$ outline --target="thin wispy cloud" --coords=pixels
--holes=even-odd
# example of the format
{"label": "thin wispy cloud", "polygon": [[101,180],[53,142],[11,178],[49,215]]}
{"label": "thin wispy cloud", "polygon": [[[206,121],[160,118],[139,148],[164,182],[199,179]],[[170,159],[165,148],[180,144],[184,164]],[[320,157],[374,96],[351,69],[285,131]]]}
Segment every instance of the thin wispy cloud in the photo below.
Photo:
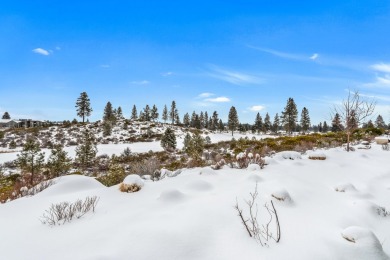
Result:
{"label": "thin wispy cloud", "polygon": [[388,73],[390,73],[390,64],[382,63],[377,63],[379,64],[374,64],[370,66],[370,68],[376,71]]}
{"label": "thin wispy cloud", "polygon": [[250,106],[249,110],[255,112],[259,112],[265,109],[265,106],[261,105],[255,105],[251,107]]}
{"label": "thin wispy cloud", "polygon": [[311,57],[310,55],[310,59],[313,60],[317,60],[319,56],[319,54],[318,53],[314,53]]}
{"label": "thin wispy cloud", "polygon": [[99,66],[102,68],[110,68],[110,65],[106,64],[103,64]]}
{"label": "thin wispy cloud", "polygon": [[169,71],[170,72],[165,72],[161,73],[161,76],[166,77],[174,75],[173,74],[173,72]]}
{"label": "thin wispy cloud", "polygon": [[207,92],[203,93],[202,93],[197,96],[200,98],[208,98],[215,95],[215,94]]}
{"label": "thin wispy cloud", "polygon": [[151,83],[147,80],[143,80],[141,81],[134,81],[130,82],[131,84],[138,85],[146,85]]}
{"label": "thin wispy cloud", "polygon": [[230,98],[222,96],[223,97],[209,98],[205,99],[204,101],[216,103],[221,103],[230,102],[231,100]]}
{"label": "thin wispy cloud", "polygon": [[212,72],[208,73],[209,76],[228,82],[235,85],[260,84],[264,82],[264,80],[256,76],[241,72],[231,70],[223,69],[214,65],[209,66],[211,67]]}
{"label": "thin wispy cloud", "polygon": [[44,49],[40,48],[36,48],[32,50],[33,53],[34,51],[34,53],[46,56],[50,55],[50,52]]}

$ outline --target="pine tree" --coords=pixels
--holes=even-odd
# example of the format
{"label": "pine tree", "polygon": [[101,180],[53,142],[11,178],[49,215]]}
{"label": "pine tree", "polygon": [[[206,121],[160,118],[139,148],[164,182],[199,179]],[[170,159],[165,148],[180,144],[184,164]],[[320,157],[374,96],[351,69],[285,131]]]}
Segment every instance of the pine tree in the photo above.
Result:
{"label": "pine tree", "polygon": [[112,123],[109,121],[103,121],[103,135],[104,137],[109,136],[112,134]]}
{"label": "pine tree", "polygon": [[215,131],[218,127],[219,120],[217,111],[214,111],[211,118],[212,121],[211,126],[211,130]]}
{"label": "pine tree", "polygon": [[186,152],[188,148],[190,145],[190,143],[192,138],[190,134],[188,133],[187,133],[184,138],[183,143],[183,150]]}
{"label": "pine tree", "polygon": [[167,151],[173,152],[176,148],[176,137],[174,131],[170,128],[168,127],[165,131],[161,139],[161,146]]}
{"label": "pine tree", "polygon": [[2,117],[2,119],[11,119],[11,118],[8,112],[5,112]]}
{"label": "pine tree", "polygon": [[169,112],[169,118],[172,122],[173,125],[176,119],[177,119],[178,111],[176,106],[176,102],[174,101],[172,101],[171,106],[171,110]]}
{"label": "pine tree", "polygon": [[372,121],[373,120],[369,120],[367,123],[366,128],[374,128],[375,127]]}
{"label": "pine tree", "polygon": [[323,124],[323,132],[326,133],[329,131],[329,127],[326,121],[324,121]]}
{"label": "pine tree", "polygon": [[358,124],[356,116],[356,112],[355,110],[351,110],[350,114],[347,120],[347,125],[348,129],[349,129],[353,130],[358,128]]}
{"label": "pine tree", "polygon": [[386,127],[386,123],[384,121],[383,117],[380,115],[378,115],[375,121],[375,126],[378,128],[385,129]]}
{"label": "pine tree", "polygon": [[107,103],[104,109],[103,117],[103,121],[106,122],[110,122],[110,123],[114,122],[116,118],[115,116],[111,102],[107,102]]}
{"label": "pine tree", "polygon": [[183,118],[183,123],[185,127],[189,127],[190,125],[190,118],[188,113],[186,113]]}
{"label": "pine tree", "polygon": [[158,110],[156,106],[157,105],[153,105],[151,112],[151,117],[153,121],[157,121],[157,120],[159,116]]}
{"label": "pine tree", "polygon": [[131,116],[131,120],[133,120],[133,121],[137,120],[138,116],[137,115],[137,109],[135,105],[134,104],[132,109]]}
{"label": "pine tree", "polygon": [[88,167],[92,166],[97,153],[97,148],[95,142],[94,134],[92,133],[87,129],[86,129],[82,132],[82,136],[79,144],[76,148],[76,156],[75,161],[80,165],[81,169],[85,171]]}
{"label": "pine tree", "polygon": [[200,129],[203,129],[204,127],[204,114],[202,110],[199,116],[200,125]]}
{"label": "pine tree", "polygon": [[178,112],[177,112],[175,116],[175,121],[174,121],[176,125],[180,125],[181,124],[180,119]]}
{"label": "pine tree", "polygon": [[196,119],[197,115],[195,111],[193,111],[193,114],[192,112],[190,123],[191,127],[195,128],[196,126]]}
{"label": "pine tree", "polygon": [[49,157],[48,161],[47,166],[49,169],[51,176],[56,177],[58,177],[67,174],[70,170],[72,166],[71,161],[72,163],[72,159],[68,156],[68,153],[64,151],[62,146],[60,145],[55,145],[51,151],[51,155]]}
{"label": "pine tree", "polygon": [[259,133],[263,130],[263,121],[261,116],[259,112],[258,112],[256,116],[254,126],[255,124],[255,128],[258,134]]}
{"label": "pine tree", "polygon": [[89,117],[90,116],[92,111],[93,111],[90,105],[90,100],[86,92],[82,92],[76,102],[77,114],[77,116],[81,117],[83,121],[84,124],[85,120],[85,117]]}
{"label": "pine tree", "polygon": [[287,102],[287,104],[283,112],[281,117],[282,119],[282,123],[287,133],[291,134],[294,130],[296,126],[298,114],[298,111],[295,103],[293,99],[294,98],[289,98]]}
{"label": "pine tree", "polygon": [[302,110],[301,115],[301,120],[300,122],[302,130],[304,133],[308,131],[309,128],[311,123],[310,122],[309,112],[307,108],[305,106]]}
{"label": "pine tree", "polygon": [[165,104],[162,114],[162,119],[164,122],[165,124],[168,119],[168,110],[166,105]]}
{"label": "pine tree", "polygon": [[224,131],[224,127],[223,123],[221,119],[219,119],[218,128],[218,129],[220,132],[220,133]]}
{"label": "pine tree", "polygon": [[235,129],[236,130],[239,124],[239,121],[236,109],[233,105],[230,109],[228,117],[228,126],[230,131],[232,131],[232,137]]}
{"label": "pine tree", "polygon": [[117,116],[116,114],[117,119],[123,119],[123,112],[121,106],[119,106],[117,110]]}
{"label": "pine tree", "polygon": [[204,149],[204,144],[205,142],[203,137],[198,133],[197,133],[191,138],[190,138],[186,148],[185,151],[189,156],[195,160],[200,160],[201,157]]}
{"label": "pine tree", "polygon": [[147,106],[145,107],[143,112],[144,120],[145,121],[149,121],[147,122],[151,121],[151,113],[149,105],[145,105]]}
{"label": "pine tree", "polygon": [[271,120],[269,115],[267,111],[265,118],[264,119],[264,126],[263,124],[265,132],[267,132],[271,130],[272,126]]}
{"label": "pine tree", "polygon": [[318,130],[319,132],[323,132],[323,128],[322,123],[321,121],[318,125]]}
{"label": "pine tree", "polygon": [[332,121],[332,125],[331,130],[333,132],[338,132],[343,131],[343,128],[345,127],[342,126],[341,119],[340,115],[337,113],[336,113]]}
{"label": "pine tree", "polygon": [[18,165],[21,169],[23,173],[29,173],[31,177],[30,178],[30,185],[34,185],[34,179],[36,173],[37,175],[42,168],[43,168],[44,162],[44,152],[41,152],[41,150],[39,146],[39,143],[31,139],[28,139],[21,152],[17,156],[17,163]]}
{"label": "pine tree", "polygon": [[207,130],[209,127],[209,118],[208,113],[209,112],[205,111],[204,118],[204,126]]}
{"label": "pine tree", "polygon": [[276,133],[278,132],[280,124],[279,116],[277,112],[276,115],[275,115],[272,127],[273,132]]}

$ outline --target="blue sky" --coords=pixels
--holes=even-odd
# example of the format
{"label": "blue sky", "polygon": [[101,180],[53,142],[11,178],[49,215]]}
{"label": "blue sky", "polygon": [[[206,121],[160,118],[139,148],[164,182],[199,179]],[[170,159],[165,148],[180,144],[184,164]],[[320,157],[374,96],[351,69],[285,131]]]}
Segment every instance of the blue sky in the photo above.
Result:
{"label": "blue sky", "polygon": [[313,1],[234,1],[16,1],[2,1],[0,9],[0,114],[7,110],[13,118],[34,118],[54,120],[71,120],[76,117],[74,103],[81,92],[86,91],[90,97],[94,111],[91,117],[93,121],[101,118],[104,107],[108,100],[116,107],[120,105],[128,118],[133,104],[139,109],[155,103],[161,112],[164,105],[176,99],[181,117],[187,112],[217,111],[225,122],[229,108],[233,105],[238,109],[240,121],[252,123],[258,110],[263,116],[268,112],[271,116],[282,111],[289,97],[293,97],[300,111],[305,105],[309,110],[313,123],[328,120],[330,108],[346,96],[346,89],[357,89],[364,95],[377,98],[377,112],[383,115],[386,121],[390,120],[390,1]]}

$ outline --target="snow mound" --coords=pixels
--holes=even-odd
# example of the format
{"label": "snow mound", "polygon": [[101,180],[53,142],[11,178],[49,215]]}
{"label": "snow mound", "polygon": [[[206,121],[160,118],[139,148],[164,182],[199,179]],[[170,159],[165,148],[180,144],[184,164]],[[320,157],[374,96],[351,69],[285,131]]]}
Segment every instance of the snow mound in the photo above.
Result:
{"label": "snow mound", "polygon": [[161,178],[170,177],[175,177],[179,175],[182,171],[182,169],[177,170],[175,171],[171,171],[166,169],[162,169],[161,172]]}
{"label": "snow mound", "polygon": [[363,211],[369,212],[371,215],[383,217],[390,217],[390,212],[386,210],[386,208],[380,206],[373,202],[369,201],[357,201],[359,202],[354,202],[354,206],[360,207],[359,208]]}
{"label": "snow mound", "polygon": [[353,192],[357,191],[357,190],[354,185],[353,185],[350,183],[346,183],[344,184],[340,184],[335,186],[334,188],[336,192]]}
{"label": "snow mound", "polygon": [[187,185],[188,188],[192,190],[199,191],[208,191],[213,189],[213,185],[208,182],[207,182],[203,180],[194,180],[196,181],[189,182]]}
{"label": "snow mound", "polygon": [[57,195],[75,193],[95,189],[105,188],[106,187],[94,178],[80,175],[69,175],[61,177],[55,179],[55,184],[49,187],[40,193],[42,195]]}
{"label": "snow mound", "polygon": [[256,164],[249,164],[247,168],[248,171],[260,171],[261,169],[260,165]]}
{"label": "snow mound", "polygon": [[353,244],[355,254],[358,259],[390,259],[384,252],[382,246],[380,242],[376,236],[371,230],[365,228],[354,226],[352,226],[345,229],[341,232],[342,237],[347,241]]}
{"label": "snow mound", "polygon": [[311,151],[309,152],[308,153],[308,158],[312,160],[326,160],[327,157],[326,156],[323,152],[319,151]]}
{"label": "snow mound", "polygon": [[259,176],[254,174],[252,175],[251,175],[246,179],[251,182],[255,182],[255,183],[263,181],[263,179]]}
{"label": "snow mound", "polygon": [[164,191],[163,191],[158,198],[160,200],[166,202],[178,202],[184,200],[187,196],[182,192],[176,189],[172,189]]}
{"label": "snow mound", "polygon": [[135,174],[131,174],[127,176],[126,176],[124,180],[123,181],[124,184],[129,184],[127,185],[135,184],[139,186],[139,187],[143,187],[144,185],[144,181],[139,175]]}
{"label": "snow mound", "polygon": [[219,174],[217,173],[218,172],[208,167],[204,168],[202,168],[199,173],[200,175],[211,176]]}
{"label": "snow mound", "polygon": [[285,189],[282,189],[272,192],[271,197],[276,199],[277,200],[281,202],[290,203],[292,203],[292,200],[290,194]]}
{"label": "snow mound", "polygon": [[284,151],[276,154],[274,158],[277,160],[287,160],[285,159],[293,160],[302,159],[301,154],[299,152],[293,151]]}
{"label": "snow mound", "polygon": [[275,165],[279,163],[274,159],[270,157],[265,157],[264,160],[265,164],[268,165]]}

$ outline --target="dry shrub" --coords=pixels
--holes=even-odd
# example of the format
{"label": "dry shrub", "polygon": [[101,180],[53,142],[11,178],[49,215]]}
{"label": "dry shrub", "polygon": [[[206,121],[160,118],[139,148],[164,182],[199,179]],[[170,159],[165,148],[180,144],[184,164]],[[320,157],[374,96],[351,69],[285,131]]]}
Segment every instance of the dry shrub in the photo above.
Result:
{"label": "dry shrub", "polygon": [[222,168],[226,163],[224,159],[222,159],[218,161],[215,165],[211,165],[211,168],[214,170],[218,170]]}
{"label": "dry shrub", "polygon": [[119,189],[121,192],[125,192],[129,193],[138,192],[140,189],[141,191],[141,186],[138,185],[134,183],[133,184],[129,184],[121,183],[119,187]]}
{"label": "dry shrub", "polygon": [[56,204],[52,204],[48,210],[47,209],[40,219],[43,224],[47,224],[50,226],[60,225],[70,221],[74,218],[78,219],[85,215],[89,211],[95,212],[95,209],[99,199],[96,195],[92,197],[86,197],[84,201],[78,199],[75,203],[63,202]]}
{"label": "dry shrub", "polygon": [[326,160],[326,156],[316,155],[311,156],[307,157],[311,160]]}

